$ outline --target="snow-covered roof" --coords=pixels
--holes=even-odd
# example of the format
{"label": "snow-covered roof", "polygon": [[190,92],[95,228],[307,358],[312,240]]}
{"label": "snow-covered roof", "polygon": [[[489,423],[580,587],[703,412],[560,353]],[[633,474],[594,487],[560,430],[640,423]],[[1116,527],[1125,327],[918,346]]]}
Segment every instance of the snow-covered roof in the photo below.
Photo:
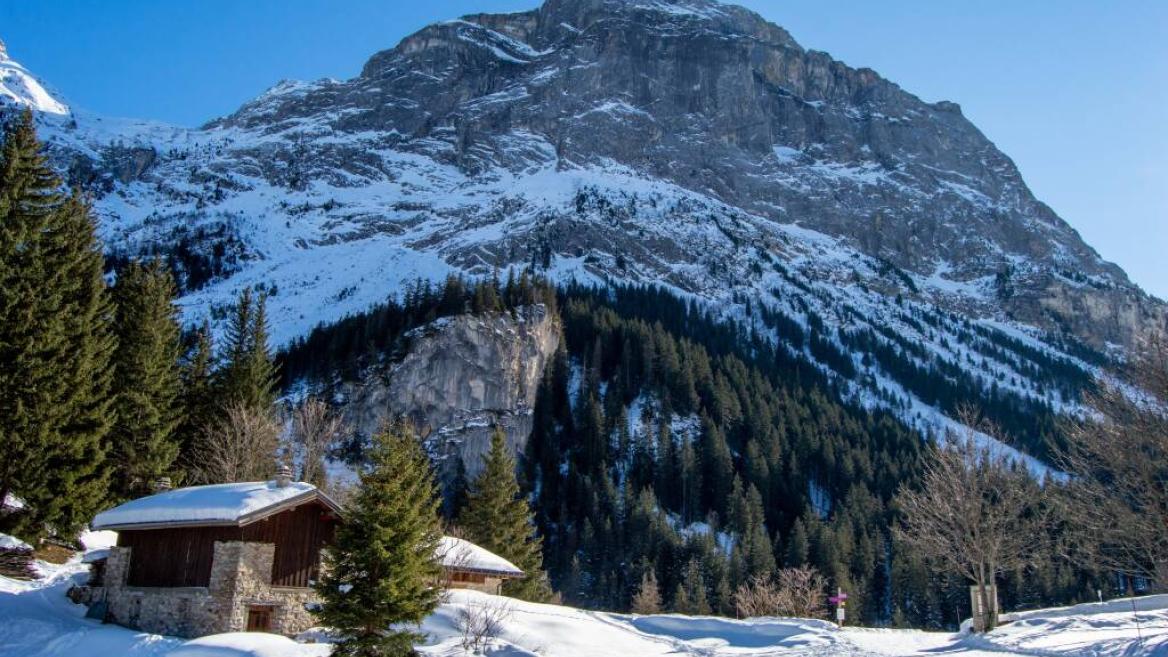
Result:
{"label": "snow-covered roof", "polygon": [[0,502],[0,508],[12,510],[20,510],[26,507],[24,500],[10,493]]}
{"label": "snow-covered roof", "polygon": [[13,550],[28,550],[32,549],[30,545],[15,537],[4,533],[0,533],[0,549]]}
{"label": "snow-covered roof", "polygon": [[89,551],[116,546],[118,541],[118,536],[117,532],[108,530],[96,531],[86,529],[79,535],[78,540],[86,551]]}
{"label": "snow-covered roof", "polygon": [[293,482],[282,487],[273,481],[261,481],[198,486],[176,489],[133,500],[98,514],[91,525],[93,529],[142,529],[163,526],[245,525],[287,508],[313,500],[318,500],[339,513],[339,506],[310,483]]}
{"label": "snow-covered roof", "polygon": [[102,548],[87,551],[83,556],[81,562],[88,564],[108,559],[110,548]]}
{"label": "snow-covered roof", "polygon": [[442,566],[448,569],[509,577],[522,577],[525,573],[507,560],[481,547],[463,539],[447,536],[443,536],[440,541],[437,550]]}

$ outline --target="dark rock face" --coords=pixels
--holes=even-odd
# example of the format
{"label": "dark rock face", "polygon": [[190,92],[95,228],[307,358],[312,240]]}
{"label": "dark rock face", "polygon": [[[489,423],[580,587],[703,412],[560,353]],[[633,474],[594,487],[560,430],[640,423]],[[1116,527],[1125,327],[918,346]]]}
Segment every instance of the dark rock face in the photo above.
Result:
{"label": "dark rock face", "polygon": [[960,313],[1069,334],[1096,346],[1134,344],[1147,329],[1165,326],[1165,305],[1135,287],[1118,267],[1103,260],[1027,188],[1014,164],[948,102],[926,103],[867,69],[853,69],[823,53],[804,49],[785,31],[747,10],[709,0],[547,0],[538,10],[506,15],[479,14],[430,26],[371,58],[352,81],[282,82],[232,114],[195,130],[99,123],[82,116],[48,126],[56,161],[97,192],[107,236],[121,253],[150,252],[207,223],[238,225],[255,271],[242,270],[190,306],[207,312],[240,285],[263,280],[290,292],[274,300],[273,311],[306,331],[314,322],[304,313],[348,297],[368,279],[337,280],[331,288],[303,272],[321,249],[361,244],[365,261],[397,248],[476,275],[511,265],[536,265],[556,277],[662,283],[717,303],[759,297],[788,282],[789,311],[803,312],[808,302],[820,314],[846,324],[860,305],[888,305],[898,296]]}
{"label": "dark rock face", "polygon": [[[801,226],[841,238],[862,252],[925,278],[939,272],[952,281],[971,282],[1009,274],[1015,295],[991,300],[1019,321],[1072,332],[1095,343],[1129,343],[1144,325],[1164,315],[1161,307],[1131,284],[1119,268],[1102,260],[1067,224],[1031,195],[1014,164],[978,131],[952,102],[927,104],[868,69],[852,69],[823,53],[803,49],[784,30],[743,9],[705,1],[548,0],[539,10],[511,15],[477,15],[428,27],[370,59],[357,79],[267,95],[211,126],[270,132],[311,121],[338,133],[381,133],[386,146],[430,156],[475,177],[500,167],[516,172],[551,161],[558,166],[620,166],[703,194],[768,221]],[[338,167],[363,176],[378,165],[360,157],[314,152],[311,176],[333,177]],[[516,147],[517,134],[555,150]],[[624,244],[620,257],[644,259],[643,251]],[[1069,271],[1090,280],[1086,285],[1067,277]]]}
{"label": "dark rock face", "polygon": [[426,443],[444,480],[449,481],[455,476],[460,459],[470,477],[480,472],[482,456],[488,452],[493,427],[501,426],[514,453],[521,453],[531,432],[536,392],[544,369],[560,343],[559,322],[541,305],[522,308],[513,316],[509,312],[482,316],[465,315],[440,319],[409,334],[405,356],[385,370],[371,373],[364,382],[349,386],[345,410],[353,424],[367,436],[378,430],[382,423],[399,416],[407,416],[426,437]]}

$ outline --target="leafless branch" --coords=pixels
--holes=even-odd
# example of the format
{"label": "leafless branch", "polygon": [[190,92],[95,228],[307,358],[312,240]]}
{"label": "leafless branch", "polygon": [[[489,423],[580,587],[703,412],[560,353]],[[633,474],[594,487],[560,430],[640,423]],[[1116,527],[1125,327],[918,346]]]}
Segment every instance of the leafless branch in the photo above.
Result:
{"label": "leafless branch", "polygon": [[280,429],[276,421],[270,414],[257,411],[241,404],[233,404],[227,408],[222,417],[205,430],[192,477],[198,483],[221,483],[265,480],[271,478],[275,471]]}

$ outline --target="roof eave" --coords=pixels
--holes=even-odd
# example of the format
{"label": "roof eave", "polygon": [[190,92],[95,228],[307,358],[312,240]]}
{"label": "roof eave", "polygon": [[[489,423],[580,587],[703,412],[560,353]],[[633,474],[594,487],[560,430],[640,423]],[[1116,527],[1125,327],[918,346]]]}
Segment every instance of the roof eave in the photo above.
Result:
{"label": "roof eave", "polygon": [[453,566],[443,565],[444,570],[453,571],[496,577],[514,579],[524,577],[525,573],[521,571],[503,571],[488,569],[476,568],[461,566]]}
{"label": "roof eave", "polygon": [[94,524],[90,529],[115,531],[156,529],[186,527],[236,527],[240,526],[236,521],[207,520],[205,521],[163,521],[144,523],[118,523]]}
{"label": "roof eave", "polygon": [[140,523],[114,523],[94,524],[91,528],[95,530],[109,530],[113,531],[195,527],[242,527],[264,519],[309,501],[319,501],[338,517],[342,516],[342,508],[333,499],[318,489],[313,489],[245,515],[235,520],[193,520],[163,521]]}
{"label": "roof eave", "polygon": [[319,489],[313,489],[251,513],[241,516],[236,523],[241,527],[248,525],[304,503],[312,500],[319,501],[337,516],[342,516],[341,506]]}

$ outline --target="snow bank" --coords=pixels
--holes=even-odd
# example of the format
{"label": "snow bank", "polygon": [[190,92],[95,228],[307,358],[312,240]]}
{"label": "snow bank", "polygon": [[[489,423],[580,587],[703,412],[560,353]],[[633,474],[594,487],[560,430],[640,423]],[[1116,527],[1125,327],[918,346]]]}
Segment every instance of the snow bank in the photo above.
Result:
{"label": "snow bank", "polygon": [[187,642],[167,653],[165,657],[293,657],[324,656],[330,654],[332,646],[319,644],[313,645],[300,644],[286,637],[269,634],[255,633],[227,633],[198,638]]}
{"label": "snow bank", "polygon": [[712,648],[797,648],[826,647],[835,643],[833,635],[837,629],[835,625],[824,621],[805,619],[761,619],[739,620],[714,617],[692,617],[677,615],[635,617],[629,622],[633,627],[645,633],[675,638],[687,643]]}
{"label": "snow bank", "polygon": [[[854,628],[839,629],[827,621],[771,618],[741,620],[673,615],[630,616],[518,601],[473,591],[449,591],[441,606],[419,628],[429,639],[417,651],[429,657],[469,657],[463,645],[462,618],[479,611],[502,619],[499,635],[489,640],[481,654],[502,657],[810,657],[1082,657],[1168,656],[1168,595],[1137,599],[1138,614],[1132,615],[1130,600],[1011,614],[1012,622],[986,635]],[[324,657],[330,654],[330,644],[301,644],[281,636],[252,633],[221,634],[187,641],[130,630],[84,618],[84,607],[70,603],[64,595],[69,586],[85,581],[86,567],[75,561],[63,566],[45,565],[46,579],[34,583],[0,577],[0,657]],[[304,636],[328,637],[319,630]]]}
{"label": "snow bank", "polygon": [[1168,657],[1168,594],[1132,599],[1128,598],[1061,608],[1020,612],[1003,615],[1008,622],[987,635],[971,637],[973,646],[992,646],[999,650],[1025,652],[1033,654],[1102,657],[1127,657],[1137,655]]}
{"label": "snow bank", "polygon": [[133,525],[186,522],[217,523],[235,523],[250,515],[300,496],[309,494],[317,489],[309,483],[295,482],[281,488],[271,481],[209,485],[184,488],[164,492],[131,501],[98,514],[91,525],[95,529],[106,529]]}
{"label": "snow bank", "polygon": [[521,576],[525,573],[507,560],[479,546],[459,538],[443,536],[436,551],[443,566],[450,568],[456,568],[515,576]]}
{"label": "snow bank", "polygon": [[461,646],[460,615],[503,605],[507,609],[502,631],[492,644],[488,654],[513,655],[537,654],[543,657],[664,657],[668,655],[680,657],[671,641],[636,631],[616,616],[566,607],[523,602],[466,590],[450,591],[446,601],[423,624],[421,630],[429,636],[428,644],[419,648],[419,653],[432,657],[452,657],[466,655]]}
{"label": "snow bank", "polygon": [[45,578],[37,582],[22,582],[0,576],[0,657],[161,657],[179,644],[178,640],[133,631],[84,618],[85,607],[72,604],[64,595],[71,585],[84,582],[88,575],[86,567],[75,562],[61,567],[44,566]]}
{"label": "snow bank", "polygon": [[1160,594],[1131,598],[1119,598],[1099,603],[1086,603],[1065,607],[1022,611],[1005,613],[1000,616],[1003,622],[1010,622],[1028,620],[1039,618],[1049,619],[1072,616],[1080,616],[1110,613],[1125,613],[1151,611],[1168,610],[1168,594]]}
{"label": "snow bank", "polygon": [[141,632],[85,618],[85,606],[72,604],[65,595],[70,586],[83,583],[88,578],[88,568],[76,560],[63,566],[39,564],[46,573],[45,579],[38,582],[23,582],[0,576],[0,657],[324,657],[330,654],[332,646],[299,644],[280,636],[252,633],[216,635],[184,642],[180,639]]}
{"label": "snow bank", "polygon": [[29,544],[11,535],[0,533],[0,549],[27,549],[31,550],[32,548]]}

